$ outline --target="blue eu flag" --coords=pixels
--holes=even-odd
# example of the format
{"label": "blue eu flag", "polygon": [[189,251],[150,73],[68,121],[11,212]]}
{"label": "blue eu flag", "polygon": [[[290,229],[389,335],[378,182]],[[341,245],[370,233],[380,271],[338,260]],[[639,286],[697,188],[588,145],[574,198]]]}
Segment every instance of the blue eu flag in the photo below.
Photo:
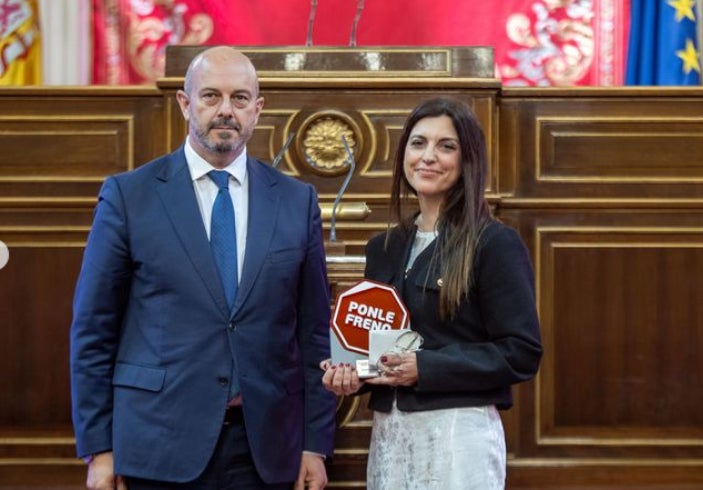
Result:
{"label": "blue eu flag", "polygon": [[699,16],[696,6],[696,0],[636,0],[631,3],[631,23],[626,76],[626,85],[700,85],[700,61],[697,34],[697,23]]}

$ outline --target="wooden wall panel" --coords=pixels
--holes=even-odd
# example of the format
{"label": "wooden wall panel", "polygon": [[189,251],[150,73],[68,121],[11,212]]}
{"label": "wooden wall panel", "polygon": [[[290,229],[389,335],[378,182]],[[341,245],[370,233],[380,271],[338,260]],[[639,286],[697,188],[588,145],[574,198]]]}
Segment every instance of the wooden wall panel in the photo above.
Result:
{"label": "wooden wall panel", "polygon": [[536,229],[540,257],[539,278],[541,295],[542,330],[551,355],[541,371],[539,443],[569,445],[573,439],[589,440],[592,445],[654,446],[660,455],[674,445],[687,446],[703,456],[703,418],[696,398],[690,396],[689,373],[703,371],[703,359],[698,354],[698,339],[703,338],[703,304],[691,300],[703,296],[703,285],[697,276],[703,268],[703,228],[606,226],[540,227]]}
{"label": "wooden wall panel", "polygon": [[700,182],[703,177],[703,165],[690,161],[690,155],[703,153],[703,117],[644,117],[626,120],[621,117],[584,117],[574,116],[570,117],[538,117],[536,131],[537,140],[536,175],[539,182],[574,183],[633,183]]}
{"label": "wooden wall panel", "polygon": [[19,88],[0,90],[0,136],[3,146],[0,156],[0,202],[12,202],[16,204],[22,200],[33,206],[40,200],[51,202],[68,199],[94,200],[101,183],[106,176],[130,169],[167,150],[168,136],[163,98],[158,90],[151,88],[120,89],[92,88],[58,88],[51,89]]}
{"label": "wooden wall panel", "polygon": [[532,91],[521,89],[504,89],[500,96],[501,126],[501,139],[509,143],[500,145],[502,181],[502,189],[523,198],[574,199],[599,199],[603,198],[648,199],[698,198],[703,195],[703,162],[693,157],[703,150],[703,105],[700,89],[642,89],[586,89]]}
{"label": "wooden wall panel", "polygon": [[699,351],[703,328],[703,289],[700,277],[703,267],[703,166],[697,155],[703,133],[700,116],[703,93],[700,89],[648,89],[503,90],[499,98],[500,127],[498,215],[520,230],[532,252],[545,356],[532,393],[523,393],[523,400],[533,406],[532,416],[520,417],[518,452],[509,463],[509,482],[517,488],[622,488],[682,489],[703,488],[703,420],[699,408],[703,394],[691,377],[703,369]]}
{"label": "wooden wall panel", "polygon": [[9,247],[9,262],[0,271],[0,382],[0,488],[79,488],[84,476],[84,465],[76,459],[71,418],[68,340],[73,292],[99,188],[106,176],[127,170],[166,151],[167,129],[162,95],[155,89],[60,88],[32,89],[0,89],[0,222],[0,240]]}
{"label": "wooden wall panel", "polygon": [[[554,354],[553,373],[543,372],[543,379],[551,378],[552,382],[544,384],[541,401],[553,403],[542,407],[541,438],[546,440],[572,436],[590,436],[597,442],[618,439],[641,439],[666,434],[659,443],[665,445],[676,439],[703,448],[703,414],[695,398],[690,397],[689,374],[703,371],[703,356],[699,355],[699,340],[703,339],[703,303],[691,299],[703,297],[703,284],[697,275],[703,268],[703,229],[603,227],[581,228],[577,226],[570,229],[538,227],[540,254],[545,259],[540,270],[543,287],[553,289],[551,321],[542,322],[544,335],[549,337]],[[620,427],[619,434],[610,434],[607,429],[614,426]]]}
{"label": "wooden wall panel", "polygon": [[540,371],[529,393],[521,389],[522,404],[517,451],[509,462],[509,488],[618,489],[622,488],[683,489],[701,488],[703,484],[703,432],[700,411],[701,392],[691,377],[703,367],[698,353],[703,326],[703,310],[696,298],[701,297],[700,271],[703,264],[702,237],[703,210],[683,213],[659,210],[572,209],[529,209],[525,206],[501,209],[502,218],[520,229],[532,249],[536,275],[538,302],[545,353]]}
{"label": "wooden wall panel", "polygon": [[[28,176],[41,176],[42,180],[65,179],[76,175],[86,178],[101,179],[105,176],[132,168],[131,154],[125,152],[131,148],[130,142],[134,140],[133,116],[118,117],[88,116],[74,117],[23,116],[0,117],[0,132],[7,147],[21,149],[21,153],[9,152],[0,154],[0,173],[3,177],[28,180]],[[56,148],[73,148],[71,152],[56,152]],[[86,140],[90,141],[92,145],[85,145]]]}
{"label": "wooden wall panel", "polygon": [[[82,251],[79,243],[74,248],[58,242],[22,242],[14,240],[13,233],[0,232],[11,251],[11,259],[2,271],[0,315],[5,326],[0,332],[0,372],[14,374],[1,378],[0,389],[1,393],[13,393],[11,403],[3,403],[0,407],[0,434],[10,434],[20,432],[30,428],[59,428],[67,436],[71,436],[70,419],[70,393],[66,365],[68,350],[66,339],[69,326],[61,321],[71,317],[71,296],[65,293],[74,287]],[[33,303],[31,308],[17,307],[28,302]]]}

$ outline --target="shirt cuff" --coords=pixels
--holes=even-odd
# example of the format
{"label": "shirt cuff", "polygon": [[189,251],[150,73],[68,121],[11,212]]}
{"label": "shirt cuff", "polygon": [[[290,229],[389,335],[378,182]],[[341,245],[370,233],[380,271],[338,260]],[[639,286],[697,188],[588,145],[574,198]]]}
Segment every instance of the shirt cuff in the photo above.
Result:
{"label": "shirt cuff", "polygon": [[326,455],[311,451],[307,451],[305,450],[304,449],[303,454],[308,454],[321,457],[324,460],[326,460]]}

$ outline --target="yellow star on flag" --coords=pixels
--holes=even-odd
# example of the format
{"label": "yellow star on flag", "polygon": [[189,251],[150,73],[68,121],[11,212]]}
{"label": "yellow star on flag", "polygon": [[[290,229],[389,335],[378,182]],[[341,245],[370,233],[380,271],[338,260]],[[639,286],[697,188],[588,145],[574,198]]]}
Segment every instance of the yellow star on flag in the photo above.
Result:
{"label": "yellow star on flag", "polygon": [[695,18],[693,8],[695,6],[696,0],[669,0],[667,3],[676,10],[676,21],[679,22],[685,17],[695,22]]}
{"label": "yellow star on flag", "polygon": [[677,57],[681,59],[684,65],[683,70],[687,76],[693,69],[700,74],[700,66],[699,62],[698,53],[692,40],[690,38],[686,40],[686,46],[684,50],[680,50],[676,52]]}

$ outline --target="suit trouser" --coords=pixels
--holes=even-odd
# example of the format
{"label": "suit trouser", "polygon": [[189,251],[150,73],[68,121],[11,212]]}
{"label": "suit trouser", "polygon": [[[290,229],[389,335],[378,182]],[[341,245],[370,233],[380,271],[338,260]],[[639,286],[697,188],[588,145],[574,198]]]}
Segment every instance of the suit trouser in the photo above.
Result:
{"label": "suit trouser", "polygon": [[129,490],[261,490],[291,490],[294,482],[281,484],[267,484],[262,481],[254,466],[250,451],[245,428],[241,418],[223,426],[213,456],[203,472],[196,480],[186,483],[175,483],[129,478],[127,480]]}

